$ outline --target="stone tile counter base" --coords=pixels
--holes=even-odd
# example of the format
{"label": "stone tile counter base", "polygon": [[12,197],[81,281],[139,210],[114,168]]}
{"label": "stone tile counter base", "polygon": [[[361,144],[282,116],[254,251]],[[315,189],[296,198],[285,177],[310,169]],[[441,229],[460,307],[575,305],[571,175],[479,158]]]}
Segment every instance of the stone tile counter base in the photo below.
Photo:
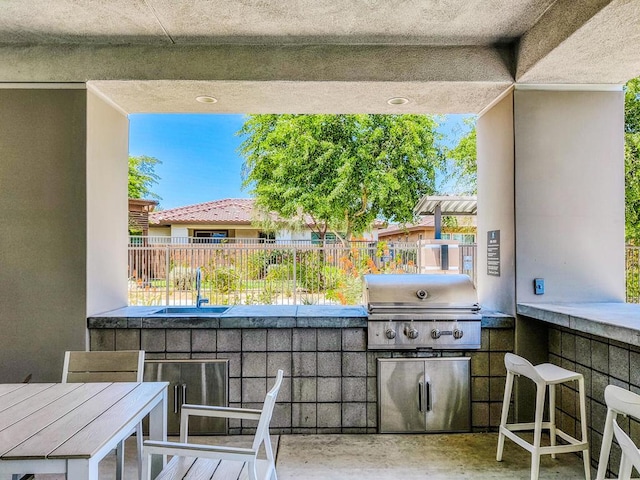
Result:
{"label": "stone tile counter base", "polygon": [[[258,408],[278,369],[284,369],[285,377],[271,423],[273,432],[283,433],[377,433],[377,358],[410,357],[471,356],[472,430],[479,431],[496,430],[500,420],[501,405],[506,373],[503,360],[505,352],[512,352],[514,347],[514,318],[499,314],[483,313],[481,349],[470,351],[407,351],[403,352],[367,351],[366,338],[367,315],[363,307],[317,306],[235,306],[218,318],[155,318],[153,313],[160,307],[128,307],[88,318],[91,350],[145,350],[148,360],[209,359],[229,359],[229,402],[232,407]],[[231,434],[252,433],[255,425],[250,422],[233,421],[229,426]]]}
{"label": "stone tile counter base", "polygon": [[[482,329],[482,349],[468,352],[400,352],[366,351],[366,328],[293,328],[199,329],[97,328],[90,330],[91,350],[146,350],[146,359],[229,359],[229,400],[232,407],[258,407],[278,369],[285,370],[285,380],[281,389],[271,425],[278,433],[375,433],[377,429],[377,358],[402,357],[471,356],[472,423],[474,431],[485,431],[498,426],[505,379],[503,358],[506,351],[513,351],[513,328]],[[255,425],[249,422],[234,421],[230,426],[230,434],[251,433]]]}
{"label": "stone tile counter base", "polygon": [[[587,400],[588,437],[592,466],[597,467],[599,458],[607,409],[604,397],[604,390],[607,385],[612,384],[640,394],[640,305],[617,302],[592,303],[552,303],[518,304],[517,313],[537,331],[546,331],[548,338],[548,353],[550,362],[584,375]],[[577,393],[574,388],[564,386],[558,390],[556,414],[561,429],[571,434],[578,432],[580,427],[576,414],[578,407]],[[640,422],[619,416],[618,422],[636,444],[640,446]],[[615,440],[610,451],[608,478],[617,478],[620,456],[620,450]]]}
{"label": "stone tile counter base", "polygon": [[[587,396],[588,436],[592,466],[597,466],[600,452],[607,409],[604,398],[604,390],[607,385],[612,384],[636,393],[640,393],[640,348],[591,334],[581,333],[561,327],[549,327],[548,333],[549,343],[549,362],[583,374]],[[570,434],[579,434],[580,426],[576,413],[579,409],[576,389],[563,385],[557,392],[557,420],[560,428]],[[630,434],[636,443],[640,445],[640,422],[619,416],[617,421],[623,429]],[[616,477],[619,468],[620,450],[615,441],[611,449],[609,468],[609,478]]]}

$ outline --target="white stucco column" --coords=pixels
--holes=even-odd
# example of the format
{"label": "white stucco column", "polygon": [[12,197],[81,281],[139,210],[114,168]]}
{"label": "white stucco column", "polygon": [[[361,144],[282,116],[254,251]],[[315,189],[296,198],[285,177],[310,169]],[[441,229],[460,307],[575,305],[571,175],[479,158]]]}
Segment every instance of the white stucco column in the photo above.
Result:
{"label": "white stucco column", "polygon": [[[624,263],[624,221],[623,94],[618,88],[601,91],[555,91],[517,88],[482,115],[478,121],[478,281],[481,304],[489,308],[514,313],[516,303],[625,301]],[[488,270],[487,235],[489,231],[500,231],[500,276]],[[534,278],[544,278],[544,295],[535,295],[533,285]]]}
{"label": "white stucco column", "polygon": [[[624,258],[624,220],[623,95],[620,89],[568,91],[524,88],[517,89],[483,113],[478,121],[478,285],[480,301],[485,309],[495,309],[514,315],[517,303],[625,301]],[[529,318],[516,316],[515,352],[535,363],[548,361],[546,328]],[[523,422],[531,418],[534,393],[528,384],[517,384],[516,389],[517,418]],[[499,232],[499,277],[489,266],[488,232]],[[544,295],[535,295],[534,278],[544,279]]]}
{"label": "white stucco column", "polygon": [[[624,100],[622,91],[560,91],[516,89],[514,96],[515,168],[516,302],[574,302],[625,301],[624,257]],[[535,295],[533,287],[534,278],[544,278],[545,290],[544,295]]]}
{"label": "white stucco column", "polygon": [[87,316],[127,305],[128,182],[128,133],[129,124],[127,115],[112,104],[89,90],[87,94],[87,301]]}
{"label": "white stucco column", "polygon": [[[513,93],[508,94],[478,118],[477,125],[478,197],[478,232],[477,236],[478,252],[477,270],[479,300],[485,310],[495,310],[515,315],[515,224],[514,201],[514,140],[513,117]],[[487,246],[487,237],[489,232],[499,232],[500,241],[499,246],[499,275],[488,269]]]}

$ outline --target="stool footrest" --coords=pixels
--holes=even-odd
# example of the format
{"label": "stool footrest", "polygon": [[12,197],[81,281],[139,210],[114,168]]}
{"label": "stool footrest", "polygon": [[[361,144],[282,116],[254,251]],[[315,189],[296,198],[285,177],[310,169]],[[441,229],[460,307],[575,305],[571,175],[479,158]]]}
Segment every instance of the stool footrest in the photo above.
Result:
{"label": "stool footrest", "polygon": [[[524,431],[529,430],[533,431],[535,428],[535,423],[518,423],[514,424],[508,424],[501,426],[511,431]],[[551,427],[551,422],[542,422],[542,430],[549,430]]]}
{"label": "stool footrest", "polygon": [[[558,453],[568,453],[588,450],[588,443],[585,441],[580,441],[560,430],[556,429],[556,435],[570,443],[561,445],[549,446],[542,446],[538,448],[539,455],[546,455]],[[523,428],[513,429],[508,427],[526,425],[528,424],[516,424],[514,425],[500,426],[500,433],[531,453],[532,453],[536,450],[535,446],[515,433],[515,431],[527,430]],[[543,430],[547,430],[549,428],[543,428]]]}

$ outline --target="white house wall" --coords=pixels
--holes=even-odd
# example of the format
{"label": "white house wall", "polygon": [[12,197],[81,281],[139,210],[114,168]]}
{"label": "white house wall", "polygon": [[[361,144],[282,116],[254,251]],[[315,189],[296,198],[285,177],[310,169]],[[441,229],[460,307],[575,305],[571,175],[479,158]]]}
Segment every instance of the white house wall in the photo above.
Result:
{"label": "white house wall", "polygon": [[276,240],[285,241],[294,241],[307,240],[311,240],[311,231],[307,230],[303,231],[279,230],[281,231],[276,232]]}
{"label": "white house wall", "polygon": [[170,237],[171,235],[171,228],[169,227],[149,227],[148,231],[148,235],[150,236],[163,237]]}

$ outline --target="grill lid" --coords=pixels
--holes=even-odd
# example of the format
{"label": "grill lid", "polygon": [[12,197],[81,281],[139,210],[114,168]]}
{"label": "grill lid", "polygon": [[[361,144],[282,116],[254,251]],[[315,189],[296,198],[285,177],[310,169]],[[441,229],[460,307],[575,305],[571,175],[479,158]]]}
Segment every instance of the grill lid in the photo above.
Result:
{"label": "grill lid", "polygon": [[433,309],[458,309],[479,311],[476,289],[468,275],[455,274],[370,274],[364,276],[365,288],[365,300],[370,313],[397,312],[409,310],[416,311],[423,311]]}

